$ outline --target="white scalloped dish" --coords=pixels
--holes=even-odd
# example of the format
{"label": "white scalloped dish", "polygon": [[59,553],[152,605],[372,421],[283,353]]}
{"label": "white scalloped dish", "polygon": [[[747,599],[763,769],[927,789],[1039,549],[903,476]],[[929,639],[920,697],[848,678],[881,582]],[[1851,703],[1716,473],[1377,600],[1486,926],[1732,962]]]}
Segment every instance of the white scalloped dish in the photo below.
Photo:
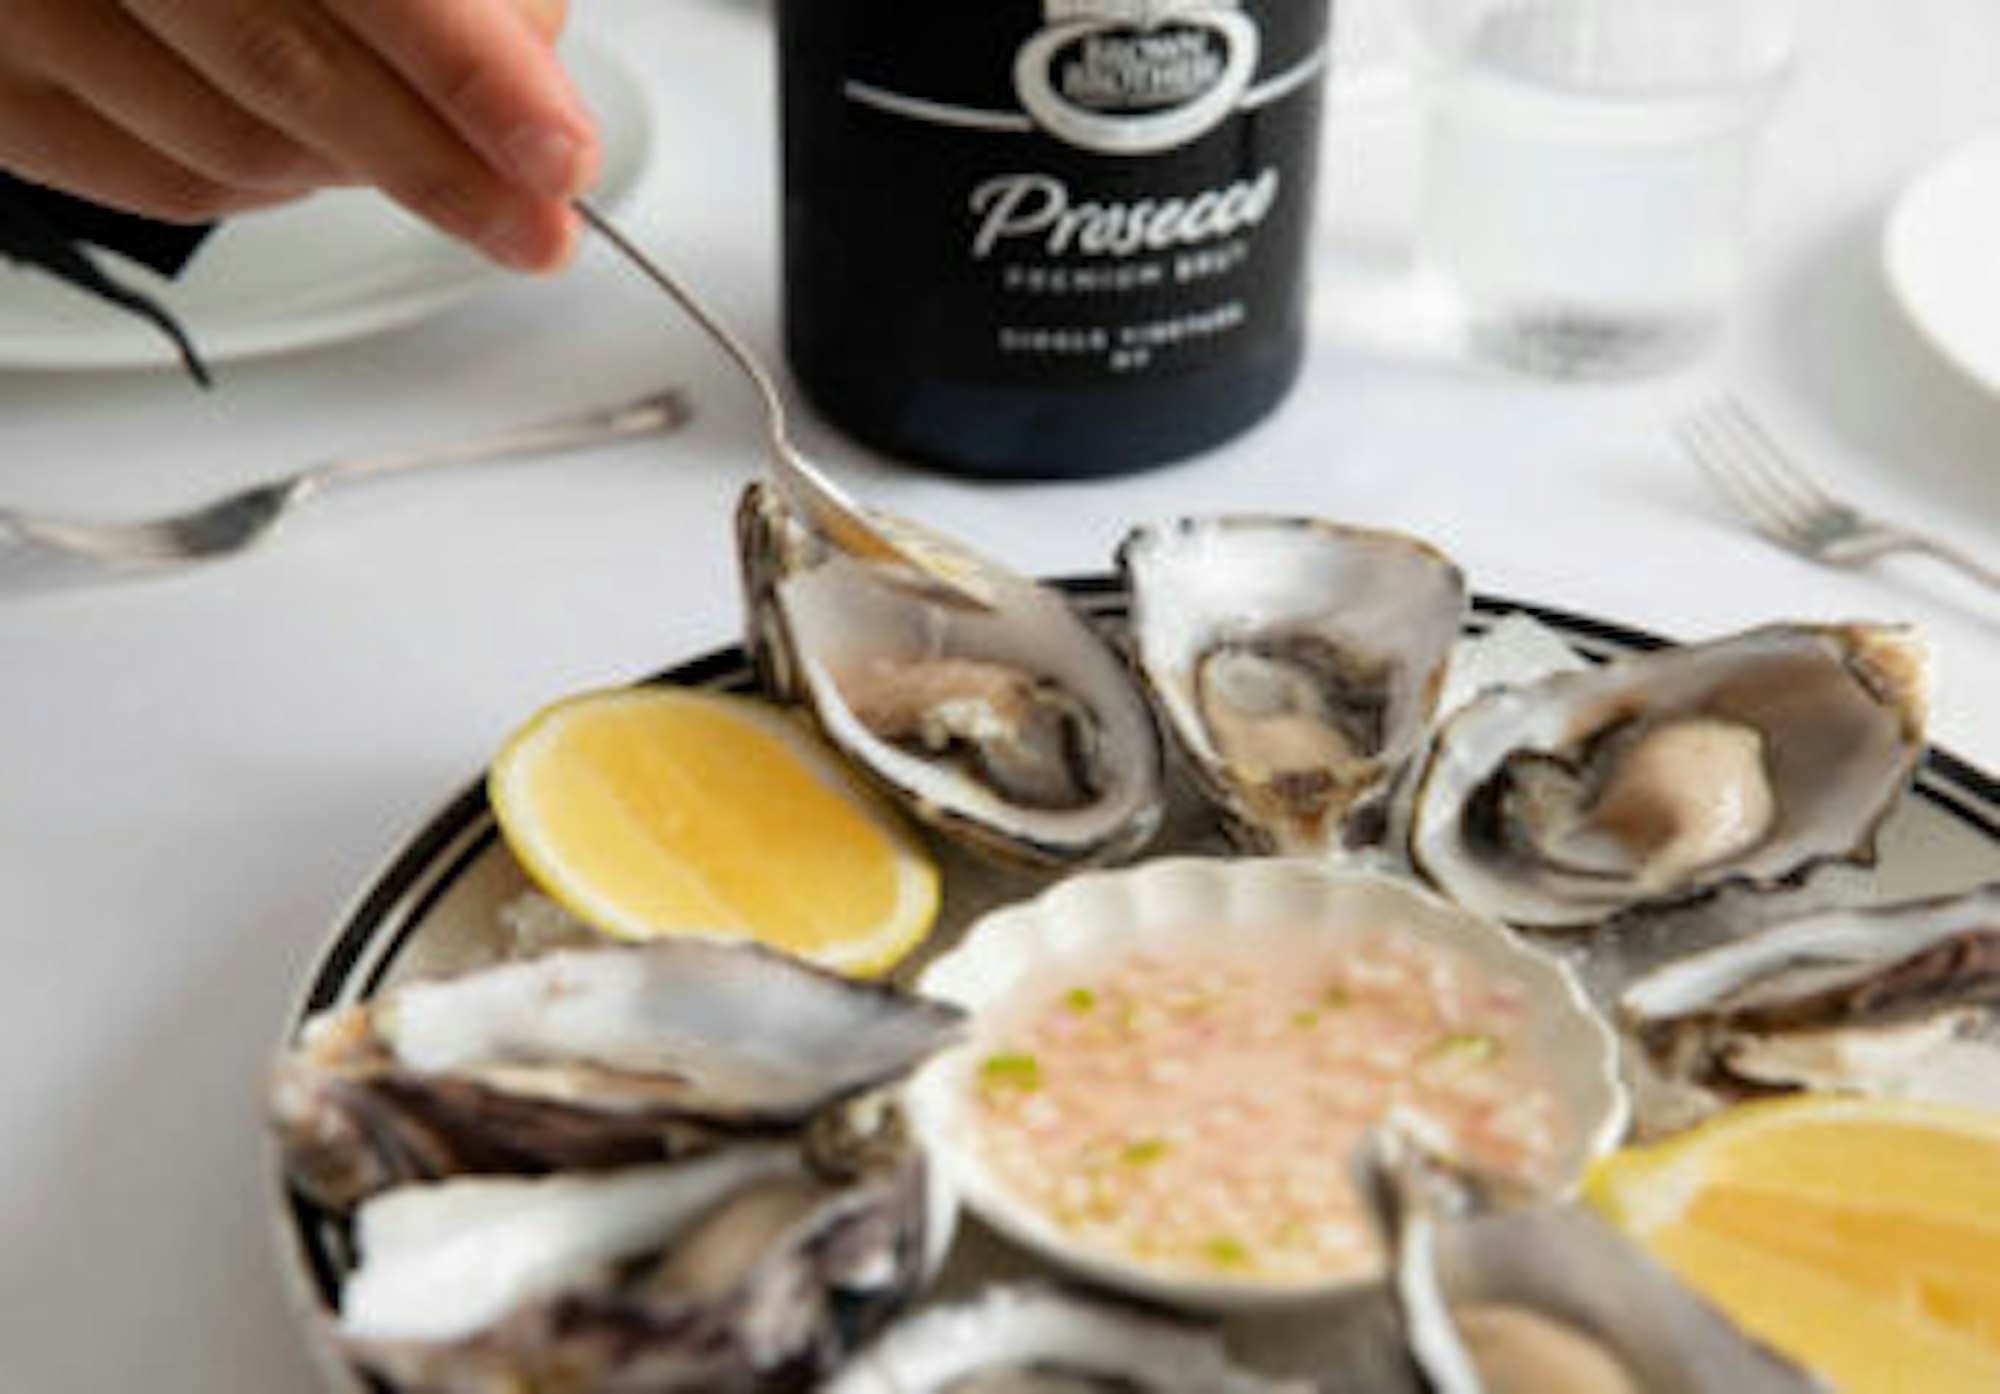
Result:
{"label": "white scalloped dish", "polygon": [[1228,1311],[1322,1298],[1372,1280],[1378,1264],[1347,1175],[1344,1140],[1387,1106],[1416,1112],[1477,1163],[1559,1194],[1572,1188],[1589,1159],[1616,1144],[1627,1117],[1613,1034],[1561,962],[1402,880],[1306,860],[1171,858],[1072,878],[975,922],[960,946],[924,973],[920,990],[968,1008],[975,1024],[970,1040],[935,1060],[908,1088],[912,1125],[959,1198],[997,1232],[1088,1279],[1181,1307]]}

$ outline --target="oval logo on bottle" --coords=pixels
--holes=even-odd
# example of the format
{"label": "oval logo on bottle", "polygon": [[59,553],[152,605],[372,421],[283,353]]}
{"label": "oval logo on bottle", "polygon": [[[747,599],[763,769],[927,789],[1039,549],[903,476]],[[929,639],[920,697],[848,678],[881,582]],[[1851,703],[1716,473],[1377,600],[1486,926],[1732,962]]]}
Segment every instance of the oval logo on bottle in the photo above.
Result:
{"label": "oval logo on bottle", "polygon": [[1181,146],[1214,128],[1234,111],[1257,70],[1259,31],[1234,0],[1046,0],[1046,25],[1017,52],[1014,83],[1021,101],[1039,126],[1070,144],[1102,153],[1142,155]]}

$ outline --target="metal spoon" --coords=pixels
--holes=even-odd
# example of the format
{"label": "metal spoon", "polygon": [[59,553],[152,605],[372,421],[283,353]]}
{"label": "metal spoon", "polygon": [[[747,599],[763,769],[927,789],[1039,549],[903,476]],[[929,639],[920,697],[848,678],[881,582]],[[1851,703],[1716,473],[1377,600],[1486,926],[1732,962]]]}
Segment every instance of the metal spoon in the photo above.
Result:
{"label": "metal spoon", "polygon": [[48,552],[108,566],[163,567],[216,559],[238,553],[268,536],[294,507],[337,483],[415,469],[545,453],[670,431],[686,420],[690,410],[678,391],[668,390],[626,403],[479,436],[341,457],[225,495],[191,510],[153,518],[127,519],[59,516],[0,507],[0,537],[9,533]]}
{"label": "metal spoon", "polygon": [[801,454],[789,436],[787,412],[775,381],[756,355],[679,281],[584,199],[571,200],[577,214],[638,270],[673,298],[749,378],[763,401],[774,479],[815,530],[841,552],[892,568],[898,582],[932,599],[961,609],[993,609],[993,590],[984,577],[991,566],[934,534],[864,508]]}

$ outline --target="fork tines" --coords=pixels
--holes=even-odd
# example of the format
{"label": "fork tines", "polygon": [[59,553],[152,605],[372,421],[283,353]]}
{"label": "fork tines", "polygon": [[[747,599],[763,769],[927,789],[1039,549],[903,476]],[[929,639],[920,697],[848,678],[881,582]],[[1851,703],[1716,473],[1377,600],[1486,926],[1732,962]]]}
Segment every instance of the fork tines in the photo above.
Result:
{"label": "fork tines", "polygon": [[1678,422],[1674,434],[1714,488],[1758,530],[1796,548],[1817,517],[1849,510],[1793,464],[1763,425],[1732,397],[1715,399]]}

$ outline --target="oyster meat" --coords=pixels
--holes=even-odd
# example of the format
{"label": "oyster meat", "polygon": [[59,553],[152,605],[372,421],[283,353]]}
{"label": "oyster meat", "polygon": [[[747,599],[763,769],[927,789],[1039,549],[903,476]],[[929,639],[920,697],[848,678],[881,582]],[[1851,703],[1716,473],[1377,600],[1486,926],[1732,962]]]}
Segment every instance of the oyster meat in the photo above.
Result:
{"label": "oyster meat", "polygon": [[857,983],[756,946],[678,938],[643,944],[551,953],[440,981],[415,983],[309,1020],[273,1075],[270,1109],[293,1183],[322,1204],[341,1208],[389,1185],[466,1173],[522,1173],[619,1166],[702,1151],[734,1136],[796,1128],[831,1105],[894,1081],[958,1035],[961,1011],[881,984]]}
{"label": "oyster meat", "polygon": [[[1620,1015],[1641,1045],[1656,1085],[1683,1086],[1724,1098],[1791,1088],[1871,1092],[1895,1091],[1964,1044],[1965,1031],[2000,1005],[2000,886],[1986,886],[1965,894],[1878,906],[1827,910],[1785,921],[1734,942],[1669,963],[1634,981],[1619,998]],[[1990,1069],[2000,1065],[1991,1045],[1978,1047]]]}
{"label": "oyster meat", "polygon": [[1766,888],[1798,880],[1824,860],[1870,860],[1875,830],[1905,788],[1922,754],[1928,675],[1925,648],[1909,630],[1857,624],[1842,626],[1774,626],[1703,644],[1628,657],[1592,670],[1489,692],[1458,711],[1441,732],[1417,793],[1411,836],[1412,859],[1446,893],[1475,911],[1528,926],[1587,926],[1640,903],[1686,899],[1735,881]]}
{"label": "oyster meat", "polygon": [[1391,1286],[1406,1349],[1430,1394],[1825,1394],[1821,1381],[1740,1332],[1726,1318],[1606,1224],[1575,1205],[1515,1205],[1516,1196],[1466,1173],[1412,1132],[1392,1124],[1370,1135],[1356,1158],[1357,1179],[1393,1259]]}
{"label": "oyster meat", "polygon": [[837,684],[859,723],[875,736],[925,759],[960,763],[966,775],[1022,809],[1073,810],[1086,806],[1104,792],[1096,723],[1088,707],[1059,684],[1018,666],[955,656],[905,662],[878,657],[839,674]]}
{"label": "oyster meat", "polygon": [[1454,564],[1416,538],[1305,519],[1242,516],[1186,519],[1163,527],[1135,529],[1118,550],[1132,602],[1131,628],[1136,655],[1154,698],[1204,786],[1250,842],[1264,850],[1310,854],[1372,839],[1392,783],[1425,738],[1467,603],[1463,578]]}
{"label": "oyster meat", "polygon": [[1108,1301],[1040,1286],[1000,1286],[964,1303],[930,1309],[902,1320],[856,1358],[825,1388],[825,1394],[1308,1394],[1312,1385],[1258,1376],[1233,1364],[1212,1332]]}
{"label": "oyster meat", "polygon": [[723,1149],[693,1160],[594,1173],[534,1178],[464,1178],[407,1186],[370,1199],[356,1213],[359,1264],[347,1281],[336,1331],[343,1348],[363,1367],[411,1390],[567,1394],[571,1391],[725,1391],[796,1385],[830,1369],[904,1304],[924,1276],[932,1216],[921,1159],[908,1150],[894,1164],[855,1176],[822,1175],[795,1147],[770,1142]]}
{"label": "oyster meat", "polygon": [[[807,707],[832,744],[914,814],[941,830],[1002,857],[1042,864],[1078,863],[1129,856],[1151,839],[1163,815],[1162,750],[1147,706],[1119,655],[1058,593],[968,555],[964,567],[978,574],[989,608],[954,607],[923,596],[872,564],[827,548],[774,490],[753,485],[739,509],[739,537],[751,622],[751,649],[770,691]],[[954,546],[933,538],[932,551],[948,556]]]}

